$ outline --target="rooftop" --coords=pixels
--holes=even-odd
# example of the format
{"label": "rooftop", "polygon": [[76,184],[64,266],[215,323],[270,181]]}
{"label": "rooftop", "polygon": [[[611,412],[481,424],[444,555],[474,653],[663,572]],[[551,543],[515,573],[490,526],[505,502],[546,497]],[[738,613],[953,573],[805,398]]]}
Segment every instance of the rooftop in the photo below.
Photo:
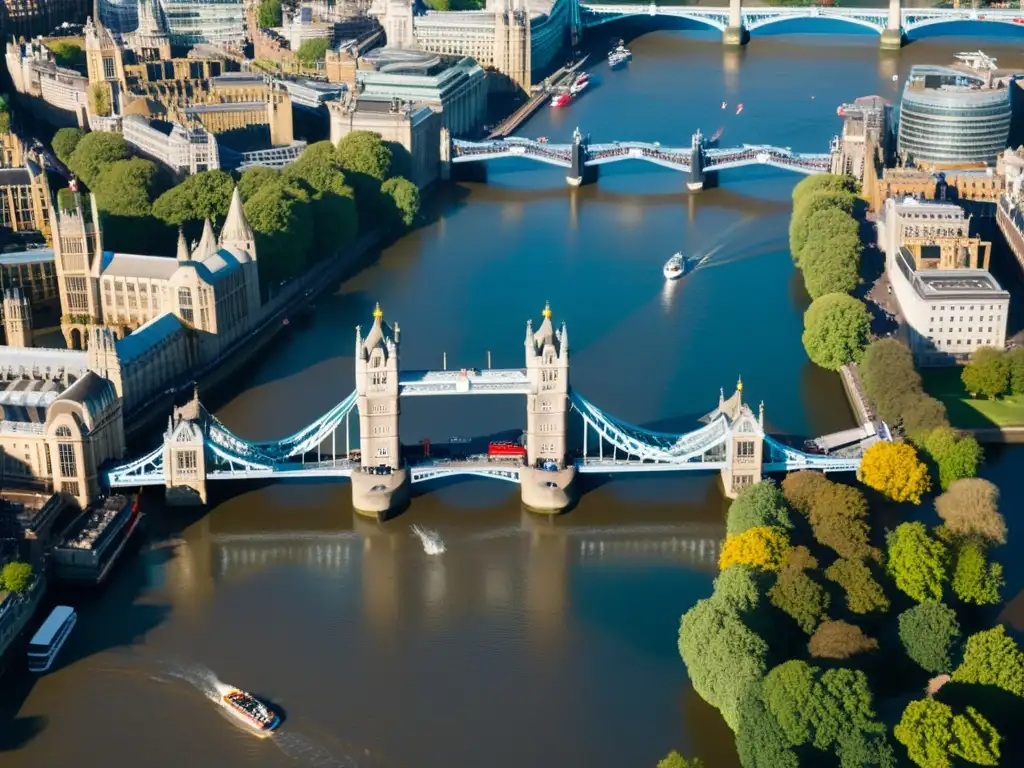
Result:
{"label": "rooftop", "polygon": [[104,250],[101,270],[102,276],[149,278],[149,279],[168,280],[174,273],[179,265],[176,259],[168,257],[118,253]]}
{"label": "rooftop", "polygon": [[908,248],[901,246],[895,258],[900,271],[912,286],[919,297],[924,300],[947,299],[976,299],[989,300],[1009,298],[1009,293],[1005,291],[988,271],[979,269],[940,270],[936,269],[915,270],[913,258]]}
{"label": "rooftop", "polygon": [[0,266],[12,266],[24,264],[47,263],[53,263],[55,258],[55,251],[51,248],[40,248],[34,249],[0,253]]}
{"label": "rooftop", "polygon": [[140,357],[147,351],[155,347],[164,340],[179,332],[184,327],[178,317],[171,312],[167,312],[147,322],[121,340],[116,342],[116,346],[119,357],[124,364]]}
{"label": "rooftop", "polygon": [[366,52],[360,59],[360,64],[365,64],[382,73],[427,76],[437,75],[459,63],[465,57],[444,55],[422,51],[402,49],[385,46]]}

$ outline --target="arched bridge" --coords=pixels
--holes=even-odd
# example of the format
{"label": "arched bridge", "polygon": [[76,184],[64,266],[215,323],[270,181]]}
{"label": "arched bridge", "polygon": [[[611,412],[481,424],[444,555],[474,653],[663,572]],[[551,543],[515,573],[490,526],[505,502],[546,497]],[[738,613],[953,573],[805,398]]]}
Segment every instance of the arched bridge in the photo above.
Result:
{"label": "arched bridge", "polygon": [[694,190],[703,188],[706,173],[754,165],[765,165],[810,175],[830,171],[832,153],[799,153],[787,148],[764,145],[744,145],[727,148],[713,148],[699,130],[691,138],[691,145],[683,147],[664,146],[660,143],[632,142],[593,143],[576,128],[571,144],[556,144],[514,137],[478,142],[452,140],[449,161],[454,164],[486,161],[514,157],[528,159],[568,169],[567,182],[575,186],[583,182],[585,168],[632,160],[647,162],[688,174],[688,186]]}
{"label": "arched bridge", "polygon": [[[689,433],[665,433],[642,428],[607,414],[568,385],[568,335],[565,325],[554,329],[549,308],[537,332],[527,322],[527,365],[524,369],[437,371],[400,371],[398,365],[398,327],[384,325],[380,311],[365,339],[357,327],[356,390],[302,430],[274,442],[252,442],[235,434],[201,405],[197,395],[170,418],[161,445],[146,455],[108,469],[105,480],[111,488],[165,485],[169,502],[205,502],[207,481],[235,479],[350,478],[357,510],[379,515],[394,507],[396,494],[409,485],[462,474],[520,483],[527,507],[540,511],[555,511],[565,507],[576,473],[620,473],[680,471],[719,471],[730,495],[769,472],[815,469],[827,472],[856,471],[865,446],[882,438],[872,430],[853,430],[842,440],[830,438],[818,443],[835,447],[831,452],[793,447],[765,432],[763,403],[756,414],[743,402],[741,383],[727,400],[721,392],[717,406]],[[527,426],[522,446],[503,456],[469,442],[413,451],[399,444],[398,401],[401,397],[524,394],[527,401]],[[582,451],[569,452],[565,446],[569,412],[581,416]],[[352,450],[350,424],[353,411],[359,422],[359,450]]]}

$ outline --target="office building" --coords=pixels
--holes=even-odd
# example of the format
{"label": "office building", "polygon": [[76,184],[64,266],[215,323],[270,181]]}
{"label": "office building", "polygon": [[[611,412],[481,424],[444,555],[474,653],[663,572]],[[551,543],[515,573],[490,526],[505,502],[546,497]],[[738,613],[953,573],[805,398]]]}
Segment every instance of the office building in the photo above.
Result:
{"label": "office building", "polygon": [[151,121],[141,116],[131,115],[123,118],[122,129],[125,140],[140,153],[168,167],[178,174],[192,174],[220,168],[218,146],[214,135],[199,125],[186,127],[179,124],[156,120]]}

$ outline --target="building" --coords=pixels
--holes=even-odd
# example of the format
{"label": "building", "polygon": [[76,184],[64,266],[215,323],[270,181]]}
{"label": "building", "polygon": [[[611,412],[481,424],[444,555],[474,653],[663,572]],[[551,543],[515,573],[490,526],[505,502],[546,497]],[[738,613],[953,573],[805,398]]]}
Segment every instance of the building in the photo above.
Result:
{"label": "building", "polygon": [[92,17],[114,33],[121,34],[132,32],[139,26],[138,5],[138,0],[98,0]]}
{"label": "building", "polygon": [[525,0],[489,0],[485,10],[414,13],[412,0],[376,0],[371,10],[384,27],[389,46],[400,48],[416,48],[431,52],[472,58],[483,67],[502,73],[517,88],[529,91],[535,76],[547,72],[569,39],[571,0],[555,0],[549,5],[541,1],[528,7]]}
{"label": "building", "polygon": [[360,99],[389,102],[394,99],[411,103],[425,103],[441,115],[441,124],[455,137],[472,134],[479,131],[485,120],[487,101],[487,84],[483,69],[472,58],[384,47],[369,51],[359,59],[356,80]]}
{"label": "building", "polygon": [[30,304],[26,295],[20,288],[4,289],[2,301],[3,323],[5,334],[5,344],[9,347],[20,347],[25,348],[34,346],[33,335],[33,322]]}
{"label": "building", "polygon": [[918,364],[923,366],[946,365],[964,361],[980,346],[1005,348],[1009,304],[1009,295],[988,272],[991,244],[969,236],[969,219],[961,208],[950,203],[924,202],[911,198],[886,200],[883,217],[879,222],[879,238],[886,255],[886,272],[906,325],[909,346]]}
{"label": "building", "polygon": [[953,201],[957,200],[991,202],[998,200],[1005,187],[1005,176],[993,169],[935,171],[922,168],[900,167],[885,169],[881,178],[875,179],[875,188],[871,196],[872,200],[884,201],[890,198],[914,197],[925,200]]}
{"label": "building", "polygon": [[31,157],[25,157],[22,167],[0,168],[0,226],[15,232],[39,231],[48,242],[52,238],[51,225],[52,209],[49,185],[45,173]]}
{"label": "building", "polygon": [[59,299],[56,275],[54,250],[50,248],[34,248],[32,249],[0,252],[0,285],[20,289],[34,306],[45,302]]}
{"label": "building", "polygon": [[994,165],[997,158],[1007,146],[1012,112],[1011,91],[1012,77],[994,75],[994,61],[985,57],[986,61],[974,62],[976,66],[949,67],[922,65],[912,67],[904,88],[900,109],[897,151],[906,164],[927,165],[940,168]]}
{"label": "building", "polygon": [[151,121],[136,115],[129,115],[122,122],[122,129],[125,140],[139,152],[163,164],[179,174],[191,174],[220,168],[218,146],[214,135],[200,125],[186,127],[179,124],[156,120]]}
{"label": "building", "polygon": [[82,127],[87,126],[88,79],[75,70],[59,67],[51,53],[38,37],[30,42],[10,42],[6,44],[5,60],[15,91],[26,100],[31,111],[56,125],[66,125]]}
{"label": "building", "polygon": [[997,222],[1018,262],[1020,268],[1024,271],[1024,146],[1015,150],[1007,149],[1001,159],[1001,174],[1004,180],[1005,192],[999,199],[996,212]]}
{"label": "building", "polygon": [[6,39],[16,39],[21,38],[30,39],[38,35],[48,33],[65,22],[79,20],[85,15],[87,8],[87,0],[3,0],[0,4],[0,26]]}
{"label": "building", "polygon": [[[172,44],[176,46],[190,46],[198,43],[241,44],[244,40],[245,34],[243,0],[159,0],[159,14],[163,21]],[[119,34],[131,33],[137,29],[144,14],[143,6],[151,5],[154,0],[98,0],[98,21],[112,32]]]}
{"label": "building", "polygon": [[350,98],[327,103],[330,119],[330,141],[335,143],[354,130],[368,130],[380,135],[383,140],[400,143],[410,154],[412,159],[411,181],[421,188],[428,186],[438,177],[440,160],[441,127],[441,116],[427,105],[421,103],[411,104],[397,101],[385,102]]}

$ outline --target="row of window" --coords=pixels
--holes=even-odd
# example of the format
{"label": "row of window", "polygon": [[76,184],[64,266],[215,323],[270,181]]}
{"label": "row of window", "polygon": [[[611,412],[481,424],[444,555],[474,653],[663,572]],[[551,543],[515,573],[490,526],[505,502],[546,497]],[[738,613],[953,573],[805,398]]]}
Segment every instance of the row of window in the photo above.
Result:
{"label": "row of window", "polygon": [[[968,346],[972,346],[972,340],[970,339],[963,340],[959,339],[954,340],[950,339],[945,339],[945,346],[958,346],[964,345]],[[976,346],[992,346],[993,343],[991,339],[984,340],[984,343],[982,339],[977,339]],[[928,340],[933,342],[936,346],[940,346],[943,344],[943,340],[937,340],[930,336],[929,335]]]}
{"label": "row of window", "polygon": [[[962,332],[957,330],[958,329],[950,328],[945,332],[949,333]],[[967,331],[969,333],[973,333],[973,328],[968,326]],[[988,329],[988,333],[992,333],[994,328],[990,326]],[[941,334],[944,330],[940,327],[937,332]],[[935,332],[933,328],[929,328],[929,333]],[[983,328],[979,327],[979,332],[983,330]]]}

